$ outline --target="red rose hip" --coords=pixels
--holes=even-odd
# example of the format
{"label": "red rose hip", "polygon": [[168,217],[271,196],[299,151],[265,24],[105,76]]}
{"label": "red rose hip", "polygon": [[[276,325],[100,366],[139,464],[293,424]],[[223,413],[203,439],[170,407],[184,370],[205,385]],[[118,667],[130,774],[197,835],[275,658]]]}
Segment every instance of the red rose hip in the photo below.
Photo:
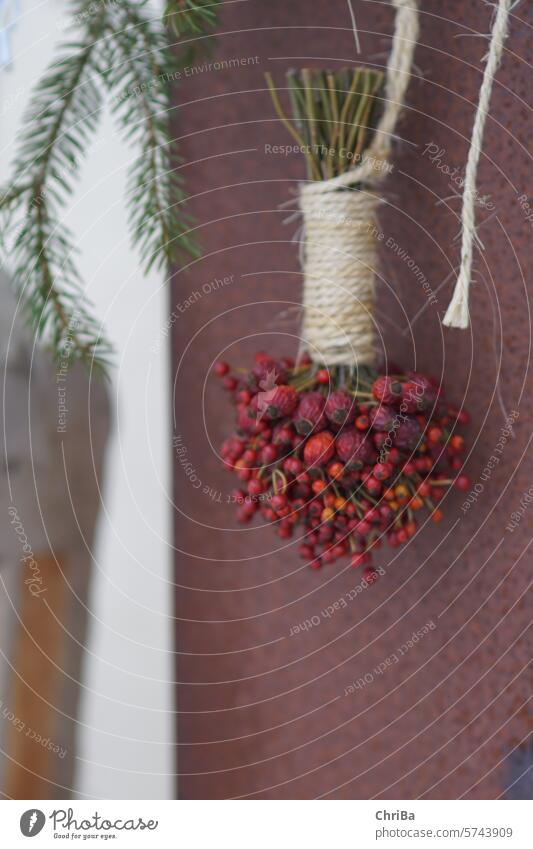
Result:
{"label": "red rose hip", "polygon": [[313,435],[305,444],[304,449],[304,460],[307,465],[312,467],[317,466],[322,466],[328,463],[333,456],[334,452],[334,436],[328,431],[322,431],[321,433]]}

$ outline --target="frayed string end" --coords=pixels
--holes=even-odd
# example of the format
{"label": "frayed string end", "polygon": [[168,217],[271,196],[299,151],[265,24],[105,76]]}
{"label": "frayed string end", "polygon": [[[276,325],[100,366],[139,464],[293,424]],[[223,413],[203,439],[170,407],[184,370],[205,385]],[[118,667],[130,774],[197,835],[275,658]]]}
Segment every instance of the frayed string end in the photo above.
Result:
{"label": "frayed string end", "polygon": [[462,269],[457,280],[453,296],[443,320],[443,324],[448,327],[454,328],[467,329],[470,323],[469,316],[469,301],[470,271],[466,269]]}
{"label": "frayed string end", "polygon": [[499,0],[498,6],[491,34],[490,46],[487,56],[487,62],[484,72],[467,161],[464,185],[462,213],[461,217],[462,231],[461,269],[451,302],[443,320],[444,325],[451,327],[468,328],[469,324],[468,298],[471,274],[473,249],[476,241],[475,216],[476,186],[477,170],[482,146],[485,123],[488,113],[494,76],[499,66],[508,29],[509,14],[512,6],[512,0]]}

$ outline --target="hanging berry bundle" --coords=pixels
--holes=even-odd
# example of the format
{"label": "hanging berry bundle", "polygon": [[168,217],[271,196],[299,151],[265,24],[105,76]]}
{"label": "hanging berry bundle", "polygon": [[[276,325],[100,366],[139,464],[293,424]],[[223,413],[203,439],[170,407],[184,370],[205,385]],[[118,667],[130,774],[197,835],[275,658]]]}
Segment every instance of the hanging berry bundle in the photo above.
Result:
{"label": "hanging berry bundle", "polygon": [[420,372],[378,373],[375,324],[373,316],[374,292],[378,264],[376,241],[380,183],[389,170],[390,144],[407,87],[418,29],[416,0],[392,0],[397,11],[394,38],[386,75],[371,69],[351,69],[332,72],[308,69],[287,75],[293,120],[285,114],[272,80],[267,77],[277,113],[305,155],[308,181],[299,186],[299,209],[302,217],[303,313],[300,350],[296,362],[260,352],[253,367],[243,378],[231,373],[228,365],[221,361],[214,366],[236,405],[237,431],[221,447],[225,465],[241,482],[235,493],[238,521],[249,522],[256,515],[275,525],[282,540],[300,536],[300,553],[314,569],[348,555],[353,566],[365,566],[364,579],[373,583],[378,574],[371,564],[372,554],[385,537],[393,547],[402,544],[417,532],[419,510],[426,508],[435,522],[443,516],[438,505],[450,485],[465,490],[471,485],[462,470],[463,439],[457,429],[467,421],[467,414],[446,403],[438,384]]}
{"label": "hanging berry bundle", "polygon": [[215,367],[236,407],[237,431],[222,444],[222,456],[227,470],[236,474],[240,484],[233,493],[239,522],[248,523],[257,515],[276,526],[278,536],[285,540],[300,535],[300,553],[313,569],[349,556],[352,567],[365,565],[365,580],[374,581],[378,574],[371,565],[371,553],[379,547],[384,536],[393,548],[405,542],[417,531],[419,510],[426,508],[437,523],[443,516],[438,505],[450,485],[465,490],[470,486],[467,476],[460,473],[464,443],[457,429],[468,420],[467,414],[447,404],[436,383],[420,373],[410,372],[405,375],[379,375],[361,368],[356,377],[346,377],[339,368],[319,368],[304,354],[297,367],[291,359],[278,360],[258,352],[253,368],[243,376],[232,375],[226,362],[218,362]]}

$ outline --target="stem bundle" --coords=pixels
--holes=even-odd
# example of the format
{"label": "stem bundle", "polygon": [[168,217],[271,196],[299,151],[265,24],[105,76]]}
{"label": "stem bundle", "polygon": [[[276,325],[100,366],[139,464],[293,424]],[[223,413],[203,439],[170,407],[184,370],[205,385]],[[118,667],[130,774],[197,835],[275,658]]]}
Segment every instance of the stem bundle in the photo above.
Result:
{"label": "stem bundle", "polygon": [[287,117],[270,74],[266,76],[275,109],[282,122],[300,147],[306,160],[308,180],[327,180],[349,170],[361,161],[361,156],[370,143],[379,117],[384,78],[383,72],[367,68],[346,68],[335,71],[315,69],[290,70],[287,75],[287,87],[292,113],[292,120]]}

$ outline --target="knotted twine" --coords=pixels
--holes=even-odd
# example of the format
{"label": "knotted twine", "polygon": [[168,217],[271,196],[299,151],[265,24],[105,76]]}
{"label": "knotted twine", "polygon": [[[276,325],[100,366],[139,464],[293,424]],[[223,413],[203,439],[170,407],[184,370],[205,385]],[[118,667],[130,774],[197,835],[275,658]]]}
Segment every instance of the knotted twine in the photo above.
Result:
{"label": "knotted twine", "polygon": [[499,66],[508,29],[509,15],[513,0],[500,0],[493,26],[488,54],[472,134],[466,169],[463,193],[463,201],[461,221],[462,225],[462,241],[460,270],[452,298],[443,321],[446,326],[461,328],[469,328],[469,291],[471,280],[474,245],[476,241],[475,208],[476,198],[476,178],[483,138],[484,129],[489,107],[494,76]]}
{"label": "knotted twine", "polygon": [[[377,265],[376,234],[376,210],[381,198],[376,187],[390,168],[388,161],[392,139],[410,76],[414,51],[418,36],[418,13],[416,0],[391,0],[396,12],[395,30],[387,70],[385,89],[385,107],[371,144],[356,167],[330,180],[313,182],[300,186],[299,204],[304,220],[304,246],[303,343],[313,359],[331,365],[368,364],[374,360],[375,334],[373,316],[374,290]],[[446,326],[464,328],[469,326],[468,304],[476,230],[475,218],[476,177],[494,77],[501,60],[513,0],[499,0],[491,37],[466,167],[461,220],[462,240],[460,270],[453,296],[443,321]]]}
{"label": "knotted twine", "polygon": [[313,359],[331,365],[371,364],[375,356],[375,332],[373,314],[375,279],[377,264],[376,233],[376,210],[381,198],[376,188],[390,168],[388,161],[394,132],[410,77],[413,55],[418,35],[418,13],[416,0],[392,0],[396,11],[395,29],[386,75],[383,113],[376,127],[372,141],[357,166],[329,180],[312,182],[300,186],[299,204],[303,217],[304,247],[303,255],[304,277],[302,338],[304,345]]}

